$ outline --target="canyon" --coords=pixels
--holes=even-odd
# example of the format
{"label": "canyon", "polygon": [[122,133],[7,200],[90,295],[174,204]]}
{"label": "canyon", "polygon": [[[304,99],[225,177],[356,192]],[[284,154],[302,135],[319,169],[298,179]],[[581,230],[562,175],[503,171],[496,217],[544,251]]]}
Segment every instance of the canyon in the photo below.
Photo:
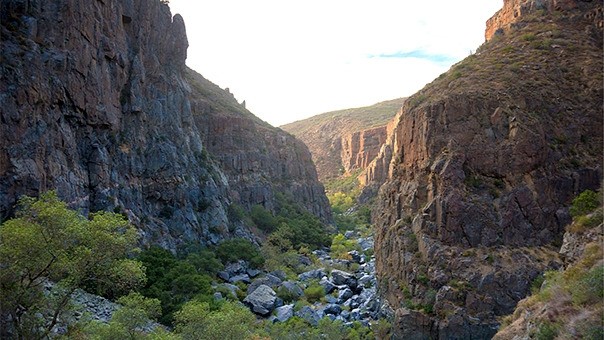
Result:
{"label": "canyon", "polygon": [[[505,0],[502,9],[486,22],[485,44],[411,97],[386,101],[367,107],[330,112],[276,128],[256,117],[226,89],[221,88],[186,66],[188,40],[182,16],[172,15],[167,2],[156,0],[40,1],[5,0],[0,3],[0,222],[13,217],[19,197],[54,190],[70,207],[84,213],[110,211],[122,214],[137,227],[143,248],[156,245],[174,252],[185,243],[208,246],[239,237],[260,245],[271,237],[250,220],[257,206],[276,216],[283,198],[320,220],[325,231],[331,231],[335,220],[322,183],[353,176],[363,190],[358,203],[372,203],[373,236],[362,237],[351,232],[345,238],[361,247],[364,255],[353,261],[333,259],[327,249],[315,249],[300,260],[315,256],[321,266],[359,267],[344,276],[339,269],[299,272],[296,292],[311,286],[306,275],[342,296],[328,296],[325,301],[296,314],[313,324],[326,314],[347,322],[389,318],[394,339],[483,339],[525,336],[536,310],[524,300],[543,272],[569,268],[579,262],[587,243],[602,243],[602,224],[580,236],[567,232],[574,218],[569,211],[573,198],[588,189],[596,191],[602,187],[604,103],[603,59],[604,17],[601,2],[582,0]],[[244,302],[258,314],[271,320],[294,316],[294,303],[280,306],[273,293],[288,282],[284,275],[271,284],[269,275],[282,272],[259,271],[239,262],[226,265],[220,286],[238,294],[233,286],[246,274],[249,285]],[[251,295],[259,287],[272,298],[268,310]],[[502,319],[509,314],[521,314],[509,328],[501,329]],[[278,308],[289,316],[268,314]]]}

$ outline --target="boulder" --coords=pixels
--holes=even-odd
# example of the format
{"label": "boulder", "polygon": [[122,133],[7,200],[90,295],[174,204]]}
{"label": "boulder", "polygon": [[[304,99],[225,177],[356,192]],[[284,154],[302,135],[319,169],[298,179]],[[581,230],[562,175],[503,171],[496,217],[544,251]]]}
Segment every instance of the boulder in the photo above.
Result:
{"label": "boulder", "polygon": [[289,304],[276,308],[276,321],[283,322],[284,322],[290,319],[294,314],[293,304]]}
{"label": "boulder", "polygon": [[219,271],[217,274],[218,277],[223,280],[227,282],[229,281],[230,277],[229,273],[226,271]]}
{"label": "boulder", "polygon": [[326,306],[324,310],[324,313],[328,315],[330,314],[334,315],[338,315],[342,312],[342,308],[337,304],[330,304]]}
{"label": "boulder", "polygon": [[303,290],[302,289],[299,285],[292,281],[285,281],[287,282],[283,282],[280,288],[280,289],[284,289],[288,291],[291,296],[295,299],[297,299],[303,296],[304,294]]}
{"label": "boulder", "polygon": [[312,264],[312,260],[308,257],[303,255],[299,255],[298,257],[299,259],[299,263],[305,266],[311,266]]}
{"label": "boulder", "polygon": [[282,281],[285,281],[287,277],[286,273],[282,270],[276,270],[269,273],[269,274],[278,278]]}
{"label": "boulder", "polygon": [[351,258],[354,263],[361,263],[361,258],[362,260],[361,254],[356,250],[351,250],[353,251],[349,251],[348,254]]}
{"label": "boulder", "polygon": [[262,273],[260,270],[249,268],[251,269],[247,269],[247,275],[251,278],[253,278],[257,276]]}
{"label": "boulder", "polygon": [[276,294],[273,289],[266,285],[261,285],[256,289],[243,300],[244,304],[248,305],[253,312],[260,315],[265,316],[269,315],[275,307],[276,298]]}
{"label": "boulder", "polygon": [[363,251],[366,251],[373,248],[374,246],[374,241],[373,237],[369,237],[365,238],[360,238],[358,239],[358,243]]}
{"label": "boulder", "polygon": [[251,282],[250,277],[246,274],[239,274],[241,275],[237,275],[230,277],[228,281],[233,284],[237,283],[238,282],[242,282],[246,284],[250,284]]}
{"label": "boulder", "polygon": [[344,290],[340,290],[338,294],[338,299],[340,303],[344,303],[347,300],[351,298],[354,294],[349,288],[345,288]]}
{"label": "boulder", "polygon": [[350,273],[343,271],[335,269],[331,271],[331,275],[332,281],[335,285],[344,285],[348,286],[352,291],[356,290],[357,286],[357,281],[354,275]]}
{"label": "boulder", "polygon": [[297,316],[303,319],[313,326],[317,326],[320,319],[320,317],[315,310],[308,306],[303,306],[299,311],[295,312],[295,316]]}
{"label": "boulder", "polygon": [[318,283],[324,288],[326,294],[331,294],[336,288],[336,286],[330,281],[325,277],[321,279],[322,280]]}
{"label": "boulder", "polygon": [[360,278],[358,280],[358,285],[364,287],[369,287],[375,285],[375,276],[370,274],[365,274]]}
{"label": "boulder", "polygon": [[325,276],[326,276],[326,274],[323,268],[312,270],[299,274],[298,277],[300,281],[305,281],[313,279],[317,279],[318,280]]}
{"label": "boulder", "polygon": [[271,274],[267,274],[266,276],[259,278],[255,279],[251,284],[250,283],[247,290],[247,294],[250,294],[255,290],[261,285],[266,285],[272,288],[276,288],[278,286],[282,283],[281,279]]}
{"label": "boulder", "polygon": [[224,284],[219,284],[216,289],[221,289],[222,287],[224,292],[224,288],[230,292],[228,293],[232,299],[237,299],[237,292],[240,291],[240,288],[232,284],[226,283],[222,283]]}

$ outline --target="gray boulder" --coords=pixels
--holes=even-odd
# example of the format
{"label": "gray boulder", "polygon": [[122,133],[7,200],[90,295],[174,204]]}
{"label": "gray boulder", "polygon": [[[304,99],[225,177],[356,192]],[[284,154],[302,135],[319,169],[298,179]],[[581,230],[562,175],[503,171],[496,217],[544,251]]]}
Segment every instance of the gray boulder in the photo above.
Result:
{"label": "gray boulder", "polygon": [[336,288],[336,286],[331,282],[324,277],[324,278],[320,279],[322,280],[318,283],[324,288],[326,294],[329,294],[333,292]]}
{"label": "gray boulder", "polygon": [[250,277],[246,274],[239,274],[241,275],[237,275],[230,277],[228,281],[233,284],[237,283],[238,282],[242,282],[246,284],[250,284],[251,282]]}
{"label": "gray boulder", "polygon": [[304,306],[297,312],[295,312],[295,316],[297,316],[303,319],[313,326],[317,326],[320,319],[320,317],[312,308],[308,306]]}
{"label": "gray boulder", "polygon": [[305,281],[313,279],[317,279],[318,280],[322,278],[323,276],[327,276],[323,268],[312,270],[299,274],[297,278],[301,281]]}
{"label": "gray boulder", "polygon": [[350,239],[354,237],[355,237],[356,233],[354,231],[350,230],[345,232],[344,236],[346,239]]}
{"label": "gray boulder", "polygon": [[276,308],[276,321],[283,322],[287,321],[289,319],[294,316],[294,308],[293,310],[294,305],[292,304],[288,304],[290,305],[285,305],[281,307]]}
{"label": "gray boulder", "polygon": [[267,274],[266,276],[255,279],[248,287],[247,289],[247,293],[250,294],[255,290],[261,285],[266,285],[272,288],[276,288],[278,286],[282,283],[282,280],[276,276],[275,276],[271,274]]}
{"label": "gray boulder", "polygon": [[248,305],[253,312],[260,315],[265,316],[269,315],[275,307],[276,298],[276,294],[273,289],[266,285],[261,285],[256,289],[243,300],[244,304]]}
{"label": "gray boulder", "polygon": [[246,272],[250,278],[253,278],[257,276],[262,273],[261,271],[256,269],[251,268],[246,270],[248,271]]}
{"label": "gray boulder", "polygon": [[325,307],[324,312],[326,314],[338,315],[342,312],[342,308],[337,304],[330,304]]}
{"label": "gray boulder", "polygon": [[331,271],[331,275],[332,281],[335,285],[344,285],[348,286],[352,291],[356,290],[357,286],[357,281],[354,275],[350,273],[335,269]]}
{"label": "gray boulder", "polygon": [[282,283],[281,287],[278,289],[284,289],[288,291],[289,295],[291,295],[294,299],[298,299],[304,295],[304,293],[301,287],[294,282],[292,281],[287,281]]}
{"label": "gray boulder", "polygon": [[338,296],[339,303],[343,303],[347,300],[351,298],[354,294],[349,288],[345,288],[347,289],[341,290],[339,291]]}

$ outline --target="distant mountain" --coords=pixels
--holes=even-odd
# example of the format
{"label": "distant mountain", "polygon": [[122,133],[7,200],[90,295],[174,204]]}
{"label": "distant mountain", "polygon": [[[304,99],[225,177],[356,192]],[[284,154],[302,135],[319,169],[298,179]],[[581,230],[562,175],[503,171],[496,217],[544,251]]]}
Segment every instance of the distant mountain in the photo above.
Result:
{"label": "distant mountain", "polygon": [[324,180],[334,178],[345,173],[366,167],[377,154],[386,137],[386,124],[393,118],[404,102],[405,97],[392,100],[384,101],[371,106],[347,109],[324,113],[302,120],[281,126],[285,130],[302,140],[308,147],[311,153],[317,169],[319,179]]}

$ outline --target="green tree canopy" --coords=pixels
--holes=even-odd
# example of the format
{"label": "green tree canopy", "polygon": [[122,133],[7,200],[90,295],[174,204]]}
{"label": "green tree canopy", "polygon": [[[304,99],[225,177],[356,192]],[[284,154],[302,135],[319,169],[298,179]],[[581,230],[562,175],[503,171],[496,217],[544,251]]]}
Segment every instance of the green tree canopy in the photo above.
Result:
{"label": "green tree canopy", "polygon": [[[19,338],[45,338],[68,308],[71,296],[76,289],[83,286],[94,287],[99,291],[110,292],[115,295],[120,295],[144,283],[145,279],[144,268],[140,263],[126,258],[134,249],[137,238],[136,231],[123,216],[114,213],[100,212],[91,214],[89,219],[70,209],[52,191],[40,195],[38,199],[27,197],[20,198],[18,212],[16,217],[3,223],[0,227],[0,309],[5,316],[9,315],[15,332]],[[51,294],[42,293],[49,280],[55,283]]]}

